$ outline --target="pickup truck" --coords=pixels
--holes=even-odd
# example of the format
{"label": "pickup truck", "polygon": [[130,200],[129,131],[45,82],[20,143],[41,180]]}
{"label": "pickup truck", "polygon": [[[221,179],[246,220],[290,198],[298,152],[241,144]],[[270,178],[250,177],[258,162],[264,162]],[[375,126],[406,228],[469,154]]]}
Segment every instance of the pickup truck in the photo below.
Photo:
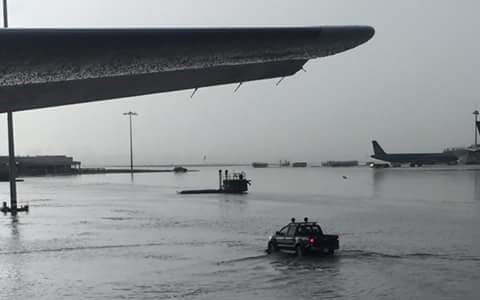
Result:
{"label": "pickup truck", "polygon": [[315,222],[309,222],[307,217],[303,222],[295,222],[295,218],[292,218],[291,223],[285,226],[279,231],[269,238],[268,243],[267,253],[272,253],[280,251],[295,253],[299,257],[309,253],[316,253],[333,255],[335,250],[339,249],[339,244],[338,235],[328,235],[324,234],[320,226]]}

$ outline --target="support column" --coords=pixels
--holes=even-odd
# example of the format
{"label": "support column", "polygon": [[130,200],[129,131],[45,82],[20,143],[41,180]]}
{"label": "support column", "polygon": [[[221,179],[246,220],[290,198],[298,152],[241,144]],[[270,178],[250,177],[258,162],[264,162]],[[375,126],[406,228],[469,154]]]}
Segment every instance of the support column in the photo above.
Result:
{"label": "support column", "polygon": [[13,115],[12,111],[7,113],[8,125],[8,135],[9,157],[9,169],[10,191],[10,208],[13,214],[17,212],[17,203],[16,180],[16,164],[14,146],[14,136],[13,119]]}
{"label": "support column", "polygon": [[137,116],[138,114],[134,112],[130,111],[131,112],[123,113],[123,115],[129,116],[130,135],[130,171],[133,179],[133,172],[134,174],[133,165],[133,146],[132,127],[132,116]]}
{"label": "support column", "polygon": [[474,131],[475,135],[475,147],[479,146],[478,145],[477,138],[478,135],[477,131],[477,127],[478,117],[480,113],[478,110],[475,110],[473,113],[473,114],[475,117]]}
{"label": "support column", "polygon": [[132,128],[132,115],[129,115],[130,127],[130,169],[132,175],[133,173],[133,145]]}

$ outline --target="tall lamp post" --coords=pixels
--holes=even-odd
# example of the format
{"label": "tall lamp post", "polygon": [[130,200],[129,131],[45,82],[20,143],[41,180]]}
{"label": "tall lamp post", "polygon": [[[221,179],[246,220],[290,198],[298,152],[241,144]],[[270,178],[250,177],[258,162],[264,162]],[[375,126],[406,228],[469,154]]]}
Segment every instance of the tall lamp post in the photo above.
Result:
{"label": "tall lamp post", "polygon": [[129,116],[130,134],[130,169],[132,175],[133,173],[133,147],[132,128],[132,116],[136,116],[139,115],[135,112],[130,112],[132,111],[125,113],[122,114]]}
{"label": "tall lamp post", "polygon": [[473,113],[473,114],[475,117],[474,131],[475,133],[475,146],[476,148],[478,144],[477,142],[477,138],[478,134],[477,133],[477,129],[478,115],[480,114],[478,110],[475,110]]}
{"label": "tall lamp post", "polygon": [[[17,204],[16,181],[16,165],[14,147],[13,119],[13,114],[11,111],[7,111],[8,134],[8,138],[9,160],[9,170],[10,192],[10,198],[11,210],[12,214],[16,214],[17,210]],[[3,0],[3,22],[4,28],[8,28],[8,15],[7,0]]]}

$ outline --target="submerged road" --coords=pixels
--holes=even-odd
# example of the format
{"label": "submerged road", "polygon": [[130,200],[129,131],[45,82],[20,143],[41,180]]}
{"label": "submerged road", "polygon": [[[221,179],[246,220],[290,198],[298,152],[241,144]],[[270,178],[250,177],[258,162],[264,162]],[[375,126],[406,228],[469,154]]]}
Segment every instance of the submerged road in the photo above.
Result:
{"label": "submerged road", "polygon": [[[210,186],[217,173],[217,168],[202,168],[201,172],[178,176],[160,173],[136,174],[132,183],[130,175],[119,174],[45,178],[34,178],[18,185],[24,202],[31,204],[31,214],[0,217],[0,285],[2,299],[120,299],[292,299],[372,299],[476,299],[479,292],[480,241],[480,171],[455,168],[431,168],[372,170],[368,168],[244,169],[255,184],[247,195],[176,195],[177,190]],[[300,218],[306,216],[318,221],[327,232],[340,234],[340,252],[333,258],[297,258],[282,254],[269,256],[264,253],[267,236],[286,223],[293,216]],[[0,183],[0,198],[8,198],[8,184]]]}

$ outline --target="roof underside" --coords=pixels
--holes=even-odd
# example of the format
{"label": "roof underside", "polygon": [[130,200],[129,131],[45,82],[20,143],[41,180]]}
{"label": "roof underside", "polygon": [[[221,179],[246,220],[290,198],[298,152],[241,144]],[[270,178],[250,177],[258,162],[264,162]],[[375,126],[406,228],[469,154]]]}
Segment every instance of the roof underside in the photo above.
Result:
{"label": "roof underside", "polygon": [[94,101],[179,90],[293,75],[310,59],[331,55],[353,48],[369,40],[374,35],[371,27],[352,26],[346,27],[272,28],[226,29],[10,29],[0,30],[0,112],[14,111]]}

